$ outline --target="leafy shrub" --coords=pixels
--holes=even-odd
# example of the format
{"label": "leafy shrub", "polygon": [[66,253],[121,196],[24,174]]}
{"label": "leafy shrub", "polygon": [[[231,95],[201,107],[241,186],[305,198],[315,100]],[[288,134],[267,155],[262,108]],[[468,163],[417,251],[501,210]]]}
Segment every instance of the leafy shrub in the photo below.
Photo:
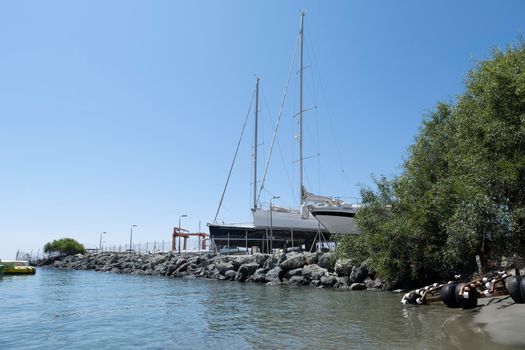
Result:
{"label": "leafy shrub", "polygon": [[525,247],[525,132],[525,46],[521,43],[510,47],[504,52],[497,49],[490,60],[479,62],[466,78],[466,91],[453,103],[439,103],[433,112],[427,115],[405,162],[401,175],[389,180],[383,177],[375,180],[375,188],[361,188],[363,204],[356,217],[362,235],[355,238],[344,238],[340,241],[337,254],[360,259],[368,258],[368,265],[389,281],[433,279],[444,267],[462,269],[475,266],[474,255],[480,255],[485,264],[497,261],[504,254],[521,253]]}
{"label": "leafy shrub", "polygon": [[50,254],[55,254],[64,256],[77,254],[80,253],[85,253],[85,247],[81,244],[75,240],[71,238],[63,238],[58,240],[54,240],[45,244],[44,247],[44,252]]}

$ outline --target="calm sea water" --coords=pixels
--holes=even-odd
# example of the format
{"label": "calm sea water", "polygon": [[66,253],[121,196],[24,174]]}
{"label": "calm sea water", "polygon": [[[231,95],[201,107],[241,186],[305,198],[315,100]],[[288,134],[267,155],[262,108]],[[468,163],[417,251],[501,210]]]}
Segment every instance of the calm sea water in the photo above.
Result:
{"label": "calm sea water", "polygon": [[156,349],[427,349],[504,348],[490,342],[486,334],[472,331],[468,324],[472,318],[472,311],[457,311],[438,306],[418,307],[400,305],[400,295],[384,292],[358,292],[279,286],[271,287],[247,283],[125,275],[97,272],[56,270],[40,268],[35,276],[4,276],[0,281],[0,349],[124,349],[133,348]]}

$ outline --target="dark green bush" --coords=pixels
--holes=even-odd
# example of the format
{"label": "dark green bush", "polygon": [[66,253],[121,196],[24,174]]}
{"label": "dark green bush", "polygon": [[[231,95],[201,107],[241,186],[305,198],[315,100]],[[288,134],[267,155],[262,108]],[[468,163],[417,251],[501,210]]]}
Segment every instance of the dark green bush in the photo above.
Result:
{"label": "dark green bush", "polygon": [[382,178],[375,180],[375,188],[362,188],[363,206],[357,214],[357,220],[362,234],[359,238],[344,238],[338,246],[338,254],[368,260],[369,265],[381,275],[391,281],[408,280],[428,280],[444,267],[461,269],[475,266],[475,255],[480,255],[484,263],[496,262],[503,254],[522,253],[525,245],[525,47],[522,43],[510,47],[505,51],[495,51],[491,59],[479,62],[467,77],[465,92],[453,103],[439,103],[434,111],[426,117],[406,160],[401,174],[393,179]]}
{"label": "dark green bush", "polygon": [[77,254],[80,253],[85,253],[85,249],[83,245],[71,238],[64,238],[50,242],[49,242],[44,245],[44,252],[50,254],[55,254],[64,256]]}

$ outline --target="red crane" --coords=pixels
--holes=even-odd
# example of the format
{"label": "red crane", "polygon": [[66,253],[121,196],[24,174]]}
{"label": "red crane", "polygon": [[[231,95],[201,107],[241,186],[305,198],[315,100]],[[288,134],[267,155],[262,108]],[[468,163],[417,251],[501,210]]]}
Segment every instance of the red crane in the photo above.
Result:
{"label": "red crane", "polygon": [[199,245],[203,251],[204,250],[206,249],[206,241],[208,236],[209,238],[209,234],[203,233],[202,232],[196,233],[191,233],[187,230],[182,228],[176,227],[174,227],[172,237],[172,250],[175,251],[177,250],[177,241],[176,239],[178,236],[179,240],[179,245],[180,243],[180,238],[181,236],[184,240],[183,245],[183,250],[186,251],[187,243],[187,239],[193,236],[198,236],[199,238]]}

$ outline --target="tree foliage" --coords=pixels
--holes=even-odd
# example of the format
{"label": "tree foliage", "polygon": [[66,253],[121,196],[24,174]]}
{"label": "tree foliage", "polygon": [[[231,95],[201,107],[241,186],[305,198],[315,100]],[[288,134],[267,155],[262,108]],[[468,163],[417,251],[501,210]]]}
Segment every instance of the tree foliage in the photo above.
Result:
{"label": "tree foliage", "polygon": [[68,255],[72,255],[80,253],[85,253],[85,249],[83,245],[71,238],[63,238],[58,240],[54,240],[45,244],[44,247],[44,252],[49,254]]}
{"label": "tree foliage", "polygon": [[412,279],[426,280],[432,277],[446,265],[456,268],[463,268],[474,263],[474,255],[479,254],[485,263],[498,259],[502,254],[522,251],[525,246],[525,44],[511,45],[506,51],[495,50],[490,60],[480,61],[467,76],[465,92],[453,103],[439,103],[433,112],[426,117],[404,164],[402,174],[392,179],[381,178],[375,180],[375,188],[362,188],[363,206],[356,217],[363,235],[356,238],[349,238],[340,245],[343,254],[368,258],[371,266],[384,276],[393,281]]}

